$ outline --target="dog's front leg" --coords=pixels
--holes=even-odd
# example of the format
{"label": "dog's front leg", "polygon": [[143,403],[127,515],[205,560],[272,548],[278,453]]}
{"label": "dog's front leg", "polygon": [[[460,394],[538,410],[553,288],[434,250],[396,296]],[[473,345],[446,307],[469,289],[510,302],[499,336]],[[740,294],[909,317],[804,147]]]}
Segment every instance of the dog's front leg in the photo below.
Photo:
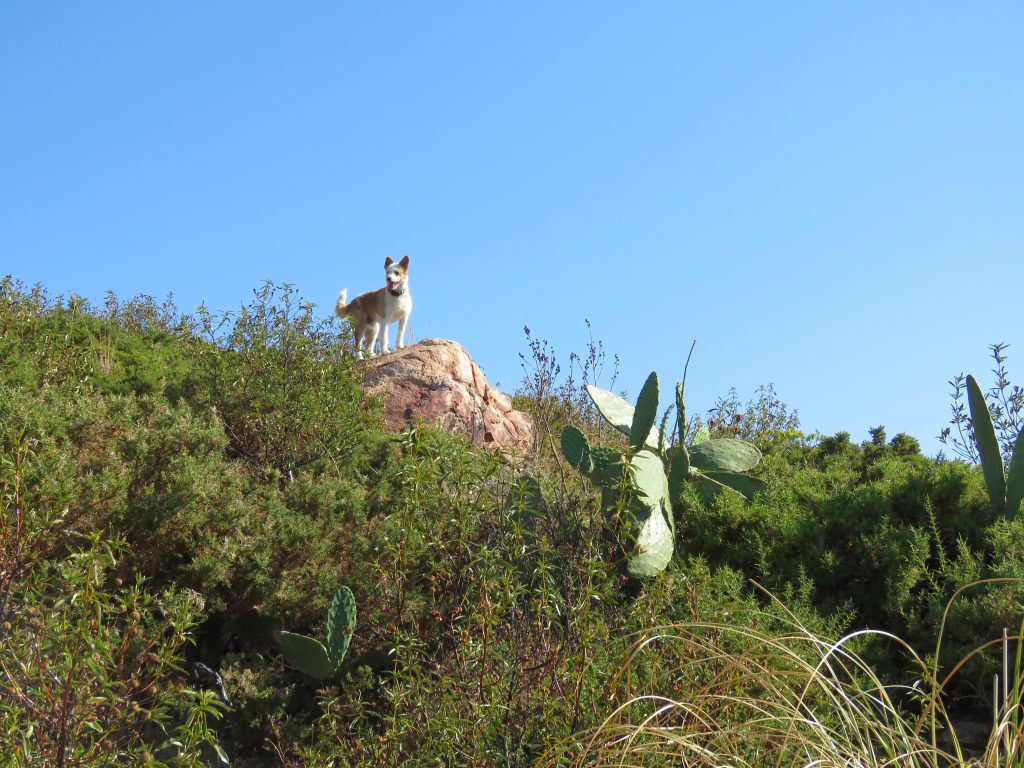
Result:
{"label": "dog's front leg", "polygon": [[387,323],[382,323],[382,348],[381,350],[382,354],[386,354],[390,352],[389,345],[389,327]]}
{"label": "dog's front leg", "polygon": [[396,345],[398,349],[404,348],[405,344],[404,340],[407,321],[407,317],[402,317],[398,320],[397,337],[397,343]]}

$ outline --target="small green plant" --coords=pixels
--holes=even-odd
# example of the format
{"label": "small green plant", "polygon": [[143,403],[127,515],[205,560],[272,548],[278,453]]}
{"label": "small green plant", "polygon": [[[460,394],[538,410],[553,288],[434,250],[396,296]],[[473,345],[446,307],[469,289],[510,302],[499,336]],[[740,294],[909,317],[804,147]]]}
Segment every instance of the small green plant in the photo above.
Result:
{"label": "small green plant", "polygon": [[995,510],[1009,516],[1015,516],[1019,510],[1024,496],[1024,430],[1018,433],[1009,461],[1008,472],[1004,470],[1004,465],[990,410],[981,389],[973,376],[967,375],[966,382],[973,437],[977,447],[991,504]]}
{"label": "small green plant", "polygon": [[333,675],[340,666],[347,652],[356,624],[356,602],[349,587],[341,587],[334,595],[327,614],[327,647],[312,637],[280,630],[274,636],[287,661],[298,670],[311,677],[325,679]]}
{"label": "small green plant", "polygon": [[[685,379],[676,386],[675,405],[668,408],[657,427],[659,391],[657,374],[652,372],[642,388],[635,407],[616,394],[591,385],[585,389],[606,421],[629,438],[629,449],[624,452],[605,447],[591,447],[583,432],[570,424],[564,429],[561,438],[563,453],[570,464],[602,488],[602,508],[617,529],[626,533],[631,545],[628,549],[627,569],[630,575],[641,578],[654,576],[666,567],[674,550],[675,526],[671,501],[679,498],[684,483],[693,481],[714,494],[723,489],[739,493],[749,500],[763,485],[761,480],[742,473],[756,466],[762,454],[753,444],[734,438],[711,439],[706,426],[697,430],[688,447],[684,389]],[[677,424],[670,435],[667,426],[674,406]]]}

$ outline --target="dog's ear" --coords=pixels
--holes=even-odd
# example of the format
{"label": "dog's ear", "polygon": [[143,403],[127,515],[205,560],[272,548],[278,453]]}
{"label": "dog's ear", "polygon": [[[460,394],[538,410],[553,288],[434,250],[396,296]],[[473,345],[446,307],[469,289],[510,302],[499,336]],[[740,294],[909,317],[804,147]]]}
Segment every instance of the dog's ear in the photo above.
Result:
{"label": "dog's ear", "polygon": [[408,269],[409,263],[410,260],[408,255],[406,255],[400,262],[400,266],[404,269]]}
{"label": "dog's ear", "polygon": [[385,267],[386,269],[391,266],[394,262],[394,261],[389,255],[385,260]]}

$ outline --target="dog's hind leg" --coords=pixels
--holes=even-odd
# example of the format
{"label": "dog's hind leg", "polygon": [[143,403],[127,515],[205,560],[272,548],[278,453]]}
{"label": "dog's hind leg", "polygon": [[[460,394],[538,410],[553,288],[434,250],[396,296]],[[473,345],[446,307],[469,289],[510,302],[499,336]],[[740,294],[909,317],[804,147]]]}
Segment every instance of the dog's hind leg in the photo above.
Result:
{"label": "dog's hind leg", "polygon": [[364,338],[367,342],[368,353],[371,358],[375,356],[375,347],[380,329],[380,323],[368,323]]}
{"label": "dog's hind leg", "polygon": [[363,354],[364,338],[366,330],[366,326],[357,320],[353,320],[353,331],[356,355],[359,360],[363,359]]}

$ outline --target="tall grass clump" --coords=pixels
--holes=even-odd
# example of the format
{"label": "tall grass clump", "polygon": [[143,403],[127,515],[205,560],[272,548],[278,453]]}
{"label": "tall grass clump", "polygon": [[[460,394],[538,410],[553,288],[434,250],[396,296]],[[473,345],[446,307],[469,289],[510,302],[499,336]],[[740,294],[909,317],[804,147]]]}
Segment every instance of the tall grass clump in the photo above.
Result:
{"label": "tall grass clump", "polygon": [[[815,633],[776,602],[753,623],[683,622],[653,628],[640,634],[614,680],[616,706],[600,726],[580,734],[549,752],[542,765],[633,766],[754,766],[771,765],[935,768],[966,765],[1001,766],[1019,765],[1023,743],[1021,727],[1020,651],[1013,665],[1008,661],[1008,639],[1003,640],[1001,696],[995,702],[993,729],[984,752],[968,753],[957,734],[955,720],[946,706],[945,691],[952,673],[943,674],[933,661],[920,657],[909,645],[890,633],[862,629],[835,642]],[[904,653],[919,675],[913,684],[888,684],[856,651],[865,636],[890,643]],[[652,669],[670,667],[676,682],[667,690],[650,685]]]}

